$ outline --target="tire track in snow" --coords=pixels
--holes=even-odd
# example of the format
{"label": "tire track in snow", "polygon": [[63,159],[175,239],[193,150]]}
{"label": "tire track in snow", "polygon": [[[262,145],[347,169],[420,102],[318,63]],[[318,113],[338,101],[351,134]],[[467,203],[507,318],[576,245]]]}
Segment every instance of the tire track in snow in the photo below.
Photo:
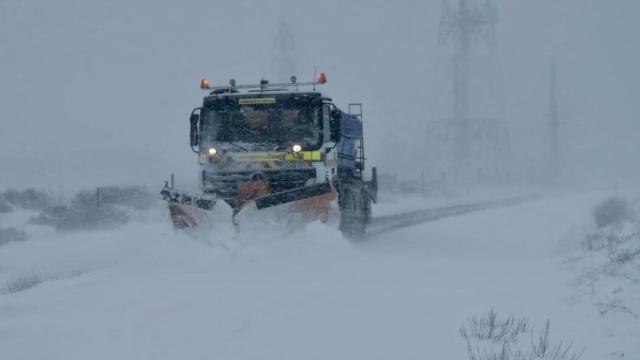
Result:
{"label": "tire track in snow", "polygon": [[474,212],[488,209],[514,205],[539,199],[541,196],[522,196],[498,200],[473,203],[414,211],[398,214],[390,215],[374,218],[367,228],[366,236],[364,240],[366,241],[387,233],[404,228],[413,226],[428,222],[431,222],[450,217],[458,216]]}

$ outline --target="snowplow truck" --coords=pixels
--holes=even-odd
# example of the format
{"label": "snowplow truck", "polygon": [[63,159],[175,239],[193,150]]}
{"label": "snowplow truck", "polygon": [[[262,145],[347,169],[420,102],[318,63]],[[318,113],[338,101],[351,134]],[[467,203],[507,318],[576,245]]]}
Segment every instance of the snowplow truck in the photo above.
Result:
{"label": "snowplow truck", "polygon": [[307,219],[327,221],[337,210],[339,214],[339,229],[346,237],[355,239],[363,237],[371,217],[371,205],[377,198],[377,169],[372,168],[369,180],[365,180],[365,160],[361,103],[349,105],[347,113],[333,105],[332,100],[315,89],[327,81],[323,72],[313,82],[298,83],[293,76],[290,83],[270,84],[265,79],[254,85],[237,85],[232,79],[227,86],[210,86],[208,80],[202,78],[200,87],[208,92],[201,106],[192,111],[190,117],[190,146],[197,156],[200,167],[200,194],[194,195],[179,191],[166,184],[160,195],[168,202],[169,212],[175,228],[197,227],[219,201],[225,201],[233,210],[233,222],[237,229],[236,216],[249,206],[260,210],[280,206]]}

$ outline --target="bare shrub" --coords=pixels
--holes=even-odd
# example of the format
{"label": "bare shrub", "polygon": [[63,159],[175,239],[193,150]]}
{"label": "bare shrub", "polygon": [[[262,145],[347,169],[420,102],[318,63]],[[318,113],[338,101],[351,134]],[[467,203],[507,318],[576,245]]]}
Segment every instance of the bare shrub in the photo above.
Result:
{"label": "bare shrub", "polygon": [[0,228],[0,246],[1,246],[10,242],[19,241],[23,241],[28,239],[28,235],[24,231],[18,230],[14,228]]}
{"label": "bare shrub", "polygon": [[618,197],[611,197],[596,206],[593,212],[594,221],[599,228],[614,224],[619,224],[625,221],[633,221],[635,217],[635,214],[632,207],[626,199]]}
{"label": "bare shrub", "polygon": [[554,360],[578,360],[584,352],[576,353],[572,352],[573,342],[566,343],[562,341],[558,343],[552,343],[550,336],[550,322],[548,321],[540,331],[535,331],[535,327],[525,318],[517,318],[513,315],[509,315],[504,319],[500,319],[494,309],[479,317],[474,316],[468,320],[466,324],[460,327],[460,334],[466,341],[468,356],[469,360],[533,360],[537,359]]}
{"label": "bare shrub", "polygon": [[529,330],[529,324],[525,318],[517,319],[512,315],[503,320],[499,320],[496,312],[492,309],[486,314],[479,317],[475,316],[469,319],[468,326],[463,326],[460,330],[462,336],[466,338],[469,337],[484,341],[488,340],[495,343],[509,343],[518,338],[519,335]]}

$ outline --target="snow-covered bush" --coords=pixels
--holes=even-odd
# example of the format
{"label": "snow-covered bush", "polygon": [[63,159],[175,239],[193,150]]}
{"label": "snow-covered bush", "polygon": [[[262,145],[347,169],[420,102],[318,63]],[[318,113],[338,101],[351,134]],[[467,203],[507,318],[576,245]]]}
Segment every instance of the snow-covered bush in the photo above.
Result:
{"label": "snow-covered bush", "polygon": [[640,258],[640,247],[633,249],[619,249],[618,251],[614,252],[610,255],[610,260],[615,263],[621,264],[629,262],[637,258]]}
{"label": "snow-covered bush", "polygon": [[594,303],[602,316],[609,314],[624,314],[637,319],[640,318],[640,287],[640,278],[638,270],[640,269],[640,222],[636,219],[638,201],[631,203],[619,198],[611,198],[600,204],[594,212],[594,220],[600,215],[601,224],[607,224],[586,234],[585,246],[588,253],[583,256],[577,257],[568,262],[575,269],[580,269],[580,274],[572,283],[577,286],[581,287],[583,292],[594,299]]}
{"label": "snow-covered bush", "polygon": [[634,211],[630,204],[626,199],[618,197],[611,197],[596,206],[593,212],[594,221],[599,229],[608,225],[619,224],[628,221],[633,221],[635,217]]}
{"label": "snow-covered bush", "polygon": [[112,205],[106,205],[98,207],[94,204],[73,203],[71,206],[58,206],[49,208],[43,211],[31,220],[32,223],[40,225],[47,225],[55,227],[58,231],[88,229],[112,227],[125,224],[129,218],[123,210],[117,208]]}
{"label": "snow-covered bush", "polygon": [[606,249],[610,252],[614,251],[619,245],[638,239],[638,233],[637,228],[631,224],[624,225],[620,224],[619,225],[602,228],[592,233],[586,234],[586,239],[587,249],[591,251],[596,251]]}
{"label": "snow-covered bush", "polygon": [[31,210],[41,210],[53,205],[53,200],[46,193],[33,189],[29,189],[22,191],[12,190],[10,189],[0,194],[0,199],[13,206],[13,207]]}
{"label": "snow-covered bush", "polygon": [[134,186],[128,187],[110,187],[102,188],[101,191],[102,201],[115,204],[122,205],[133,208],[133,209],[142,210],[149,209],[157,200],[157,194],[151,194],[146,187]]}
{"label": "snow-covered bush", "polygon": [[10,242],[17,241],[22,241],[27,240],[28,236],[25,232],[18,230],[14,228],[0,228],[0,246],[1,246]]}
{"label": "snow-covered bush", "polygon": [[469,319],[460,329],[460,334],[466,342],[469,360],[534,360],[538,359],[553,360],[578,360],[584,351],[577,353],[572,350],[573,344],[561,341],[557,343],[552,342],[550,335],[550,321],[546,322],[545,326],[539,330],[525,318],[516,318],[513,314],[501,320],[493,309],[479,317],[475,316]]}
{"label": "snow-covered bush", "polygon": [[30,289],[42,283],[67,279],[79,276],[85,273],[87,271],[75,269],[70,271],[49,273],[50,272],[29,272],[20,274],[13,277],[5,284],[0,286],[0,294],[11,294]]}
{"label": "snow-covered bush", "polygon": [[587,249],[591,251],[605,250],[608,257],[611,262],[620,264],[628,262],[637,257],[640,258],[640,224],[636,220],[636,212],[631,204],[627,200],[613,197],[606,200],[597,206],[594,212],[594,219],[599,228],[591,233],[587,234],[586,239]]}
{"label": "snow-covered bush", "polygon": [[72,230],[102,228],[112,227],[122,225],[130,221],[126,209],[130,208],[138,210],[148,209],[155,202],[155,197],[143,187],[124,187],[111,186],[93,190],[86,190],[78,192],[68,205],[53,206],[45,209],[37,216],[32,219],[32,223],[52,226],[59,230]]}
{"label": "snow-covered bush", "polygon": [[36,274],[30,274],[21,276],[15,278],[5,285],[3,293],[11,294],[26,290],[31,288],[48,280],[47,278]]}
{"label": "snow-covered bush", "polygon": [[7,213],[12,211],[13,209],[11,205],[5,200],[1,197],[0,198],[0,213]]}
{"label": "snow-covered bush", "polygon": [[77,193],[71,204],[75,207],[85,207],[96,206],[98,202],[102,206],[117,205],[140,210],[148,209],[154,202],[156,197],[149,192],[145,187],[133,186],[123,187],[111,186],[101,187],[98,190],[87,190]]}

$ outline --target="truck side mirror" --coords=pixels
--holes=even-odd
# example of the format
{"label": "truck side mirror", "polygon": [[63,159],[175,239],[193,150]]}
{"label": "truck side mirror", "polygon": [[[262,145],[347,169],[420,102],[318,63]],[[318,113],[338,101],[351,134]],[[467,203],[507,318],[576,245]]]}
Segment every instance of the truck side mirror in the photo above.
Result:
{"label": "truck side mirror", "polygon": [[340,121],[342,114],[341,110],[336,109],[332,109],[330,113],[330,140],[335,143],[339,142],[340,136]]}
{"label": "truck side mirror", "polygon": [[199,140],[198,125],[200,117],[200,115],[195,112],[201,109],[194,109],[190,116],[190,143],[191,147],[194,147],[199,145]]}

